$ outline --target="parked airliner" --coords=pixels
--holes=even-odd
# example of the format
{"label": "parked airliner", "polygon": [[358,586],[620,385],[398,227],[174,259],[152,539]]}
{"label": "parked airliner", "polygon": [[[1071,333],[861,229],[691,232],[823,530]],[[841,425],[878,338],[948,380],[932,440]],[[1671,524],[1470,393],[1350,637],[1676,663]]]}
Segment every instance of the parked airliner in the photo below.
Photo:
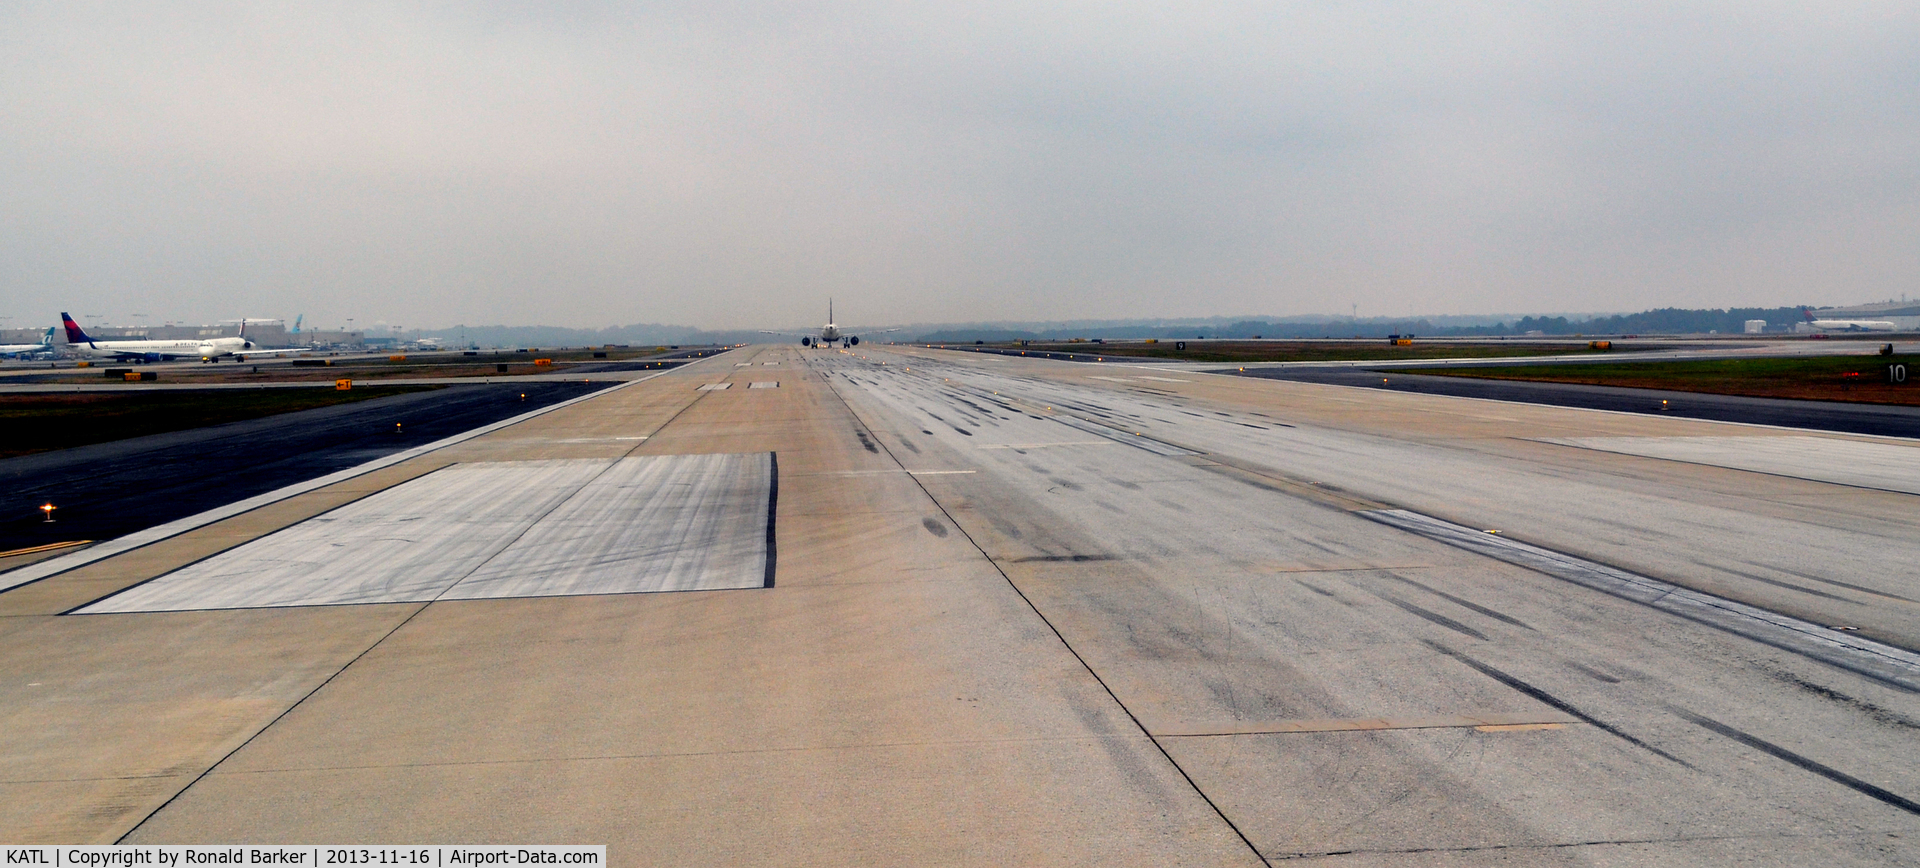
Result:
{"label": "parked airliner", "polygon": [[0,355],[23,355],[41,353],[49,353],[53,351],[52,341],[55,329],[50,326],[43,335],[40,342],[36,344],[14,344],[0,345]]}
{"label": "parked airliner", "polygon": [[207,340],[128,340],[102,341],[91,338],[65,311],[61,315],[70,347],[84,355],[140,363],[198,357],[204,362],[214,362],[223,357],[230,356],[243,361],[246,354],[258,349],[256,344],[244,337],[245,323],[241,323],[239,336],[214,338]]}
{"label": "parked airliner", "polygon": [[1803,315],[1815,330],[1856,332],[1865,331],[1897,331],[1897,325],[1890,321],[1823,319],[1815,318],[1811,309],[1803,309]]}

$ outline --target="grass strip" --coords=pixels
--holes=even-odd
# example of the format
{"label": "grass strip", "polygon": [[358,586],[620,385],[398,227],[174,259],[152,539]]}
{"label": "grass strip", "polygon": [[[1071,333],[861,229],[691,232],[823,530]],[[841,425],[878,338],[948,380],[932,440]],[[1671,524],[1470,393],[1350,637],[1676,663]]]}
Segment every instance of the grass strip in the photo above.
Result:
{"label": "grass strip", "polygon": [[[1907,405],[1920,405],[1920,383],[1915,382],[1920,355],[1840,356],[1641,362],[1400,369],[1396,373],[1518,381],[1596,385],[1759,397]],[[1910,374],[1908,383],[1889,383],[1888,366],[1905,365]]]}

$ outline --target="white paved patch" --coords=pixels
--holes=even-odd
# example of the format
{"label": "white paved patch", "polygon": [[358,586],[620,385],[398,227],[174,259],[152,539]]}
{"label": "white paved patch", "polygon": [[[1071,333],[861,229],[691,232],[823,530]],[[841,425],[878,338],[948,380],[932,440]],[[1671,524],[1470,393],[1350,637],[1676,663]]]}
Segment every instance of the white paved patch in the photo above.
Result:
{"label": "white paved patch", "polygon": [[344,604],[761,587],[769,571],[766,534],[774,471],[770,454],[753,453],[456,464],[188,566],[79,610],[81,614]]}
{"label": "white paved patch", "polygon": [[776,388],[780,385],[777,381],[758,381],[750,383],[749,389],[767,389]]}
{"label": "white paved patch", "polygon": [[1540,442],[1618,453],[1737,469],[1866,488],[1920,494],[1920,447],[1812,436],[1712,436],[1704,437],[1632,437],[1542,438]]}
{"label": "white paved patch", "polygon": [[750,588],[764,587],[766,576],[766,541],[772,465],[767,453],[649,457],[622,460],[586,485],[507,548],[447,591],[441,599],[464,599]]}
{"label": "white paved patch", "polygon": [[718,391],[725,390],[731,387],[732,383],[727,382],[721,383],[712,383],[699,386],[697,390],[702,391]]}

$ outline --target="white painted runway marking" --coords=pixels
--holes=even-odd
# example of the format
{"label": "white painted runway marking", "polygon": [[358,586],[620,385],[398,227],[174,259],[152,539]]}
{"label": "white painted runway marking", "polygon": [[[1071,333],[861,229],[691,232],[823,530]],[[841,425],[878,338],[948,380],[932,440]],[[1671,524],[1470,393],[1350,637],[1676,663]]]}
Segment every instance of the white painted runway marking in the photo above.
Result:
{"label": "white painted runway marking", "polygon": [[296,606],[764,587],[770,569],[767,539],[774,470],[768,453],[459,464],[400,485],[161,577],[79,610],[80,614]]}
{"label": "white painted runway marking", "polygon": [[777,381],[758,381],[750,383],[749,389],[767,389],[776,388],[780,385]]}
{"label": "white painted runway marking", "polygon": [[992,444],[979,446],[978,449],[1007,449],[1020,450],[1080,446],[1096,446],[1115,445],[1113,440],[1097,440],[1095,441],[1078,441],[1020,444]]}
{"label": "white painted runway marking", "polygon": [[1811,436],[1705,436],[1701,437],[1630,437],[1542,438],[1538,441],[1595,450],[1736,469],[1871,489],[1920,494],[1920,447]]}
{"label": "white painted runway marking", "polygon": [[1142,375],[1137,379],[1174,383],[1188,383],[1193,381],[1188,380]]}
{"label": "white painted runway marking", "polygon": [[1092,375],[1088,375],[1087,378],[1091,379],[1123,383],[1130,381],[1126,378]]}
{"label": "white painted runway marking", "polygon": [[697,390],[702,391],[718,391],[725,390],[731,387],[732,383],[727,382],[721,383],[712,383],[699,386]]}
{"label": "white painted runway marking", "polygon": [[978,472],[974,470],[917,470],[887,469],[886,470],[832,471],[791,474],[795,476],[837,476],[835,477],[882,475],[904,473],[914,475],[937,475],[972,474]]}
{"label": "white painted runway marking", "polygon": [[740,363],[734,363],[734,367],[747,367],[752,366],[753,363],[749,362],[742,362]]}
{"label": "white painted runway marking", "polygon": [[1920,655],[1793,617],[1689,589],[1674,584],[1404,510],[1393,509],[1358,512],[1363,517],[1657,609],[1913,690],[1920,689]]}

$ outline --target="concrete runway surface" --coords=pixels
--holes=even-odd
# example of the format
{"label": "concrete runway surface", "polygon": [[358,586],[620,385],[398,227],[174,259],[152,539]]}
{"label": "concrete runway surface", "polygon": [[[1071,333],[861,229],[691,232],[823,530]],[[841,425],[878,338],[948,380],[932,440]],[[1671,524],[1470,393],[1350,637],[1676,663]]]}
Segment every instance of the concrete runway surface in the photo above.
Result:
{"label": "concrete runway surface", "polygon": [[899,348],[841,350],[741,349],[360,475],[298,493],[0,593],[1,839],[24,842],[605,842],[617,864],[1256,864],[1298,859],[1326,865],[1878,865],[1920,862],[1920,528],[1911,494],[1920,443],[1260,379]]}

